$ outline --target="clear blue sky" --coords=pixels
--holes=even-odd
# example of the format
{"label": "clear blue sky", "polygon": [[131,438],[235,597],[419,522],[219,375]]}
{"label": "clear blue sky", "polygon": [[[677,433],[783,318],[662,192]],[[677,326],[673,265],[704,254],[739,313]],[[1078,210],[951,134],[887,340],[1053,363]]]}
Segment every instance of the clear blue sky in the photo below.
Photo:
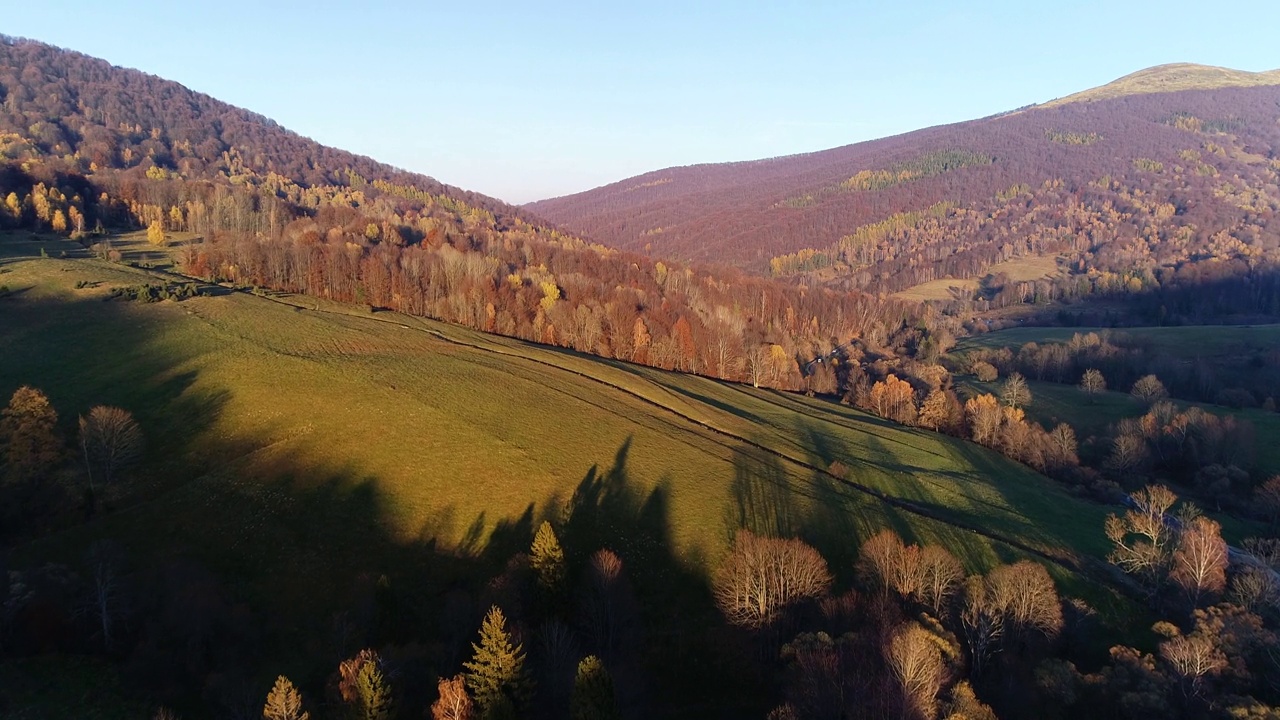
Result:
{"label": "clear blue sky", "polygon": [[816,150],[982,116],[1068,94],[1152,65],[1183,60],[1257,71],[1280,67],[1280,1],[1267,0],[1209,3],[1198,0],[1079,2],[696,2],[489,2],[241,2],[11,2],[0,16],[0,32],[60,45],[160,76],[260,113],[314,139],[516,203],[574,192],[666,166],[760,158]]}

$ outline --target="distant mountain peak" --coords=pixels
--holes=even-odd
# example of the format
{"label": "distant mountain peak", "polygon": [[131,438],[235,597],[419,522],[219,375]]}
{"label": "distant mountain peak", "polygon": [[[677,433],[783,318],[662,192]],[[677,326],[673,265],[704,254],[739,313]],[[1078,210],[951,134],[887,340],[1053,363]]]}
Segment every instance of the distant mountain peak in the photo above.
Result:
{"label": "distant mountain peak", "polygon": [[1147,68],[1124,76],[1107,84],[1044,103],[1038,107],[1051,107],[1077,102],[1089,102],[1139,94],[1174,92],[1189,90],[1206,90],[1233,87],[1248,87],[1270,85],[1280,85],[1280,69],[1262,72],[1252,72],[1192,63],[1172,63]]}

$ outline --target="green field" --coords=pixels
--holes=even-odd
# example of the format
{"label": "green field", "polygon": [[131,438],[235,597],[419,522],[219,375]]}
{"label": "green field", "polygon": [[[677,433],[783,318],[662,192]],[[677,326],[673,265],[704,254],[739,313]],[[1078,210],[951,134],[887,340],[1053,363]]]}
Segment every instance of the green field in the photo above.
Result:
{"label": "green field", "polygon": [[[1033,553],[1058,560],[1051,569],[1067,591],[1086,595],[1119,623],[1129,607],[1090,581],[1107,549],[1101,529],[1107,508],[1075,498],[1053,482],[977,445],[892,424],[835,403],[591,358],[411,317],[292,297],[264,298],[241,292],[150,304],[105,300],[111,286],[143,283],[147,271],[87,258],[55,259],[68,242],[44,241],[51,258],[39,259],[40,242],[0,240],[0,283],[15,291],[0,306],[0,394],[27,383],[47,391],[70,435],[76,415],[101,402],[131,409],[149,437],[149,461],[96,519],[19,545],[11,552],[15,565],[47,559],[77,564],[91,538],[113,537],[141,564],[192,556],[217,571],[271,626],[264,677],[283,671],[309,678],[332,612],[351,601],[356,577],[386,575],[398,590],[421,599],[421,614],[433,614],[453,580],[492,576],[510,554],[526,547],[536,523],[546,517],[584,529],[565,542],[572,558],[608,544],[629,562],[642,598],[669,598],[708,613],[706,577],[737,527],[804,536],[818,547],[847,582],[860,539],[886,526],[918,541],[945,544],[974,572]],[[694,656],[664,665],[664,689],[679,694],[705,678]],[[649,624],[674,635],[701,626],[696,612],[675,619],[655,608]],[[846,479],[825,472],[837,460],[849,469]]]}
{"label": "green field", "polygon": [[[1068,342],[1074,334],[1093,332],[1110,334],[1180,360],[1202,359],[1233,372],[1249,372],[1248,360],[1259,353],[1272,353],[1280,350],[1280,324],[1234,326],[1141,327],[1120,329],[1029,327],[1008,329],[962,339],[953,352],[960,355],[971,349],[1018,348],[1027,343]],[[1141,416],[1147,408],[1126,393],[1113,390],[1101,394],[1091,401],[1072,384],[1030,381],[1031,389],[1037,401],[1029,410],[1030,417],[1043,424],[1065,422],[1073,426],[1082,441],[1091,435],[1107,439],[1112,425],[1124,418]],[[1176,400],[1180,407],[1196,406],[1217,415],[1231,415],[1251,423],[1256,431],[1256,466],[1267,475],[1280,474],[1280,444],[1267,440],[1280,436],[1280,414],[1259,409],[1236,409],[1207,403]],[[998,392],[998,383],[983,384],[968,376],[959,383],[970,392]]]}
{"label": "green field", "polygon": [[[1125,392],[1107,391],[1090,398],[1071,384],[1027,381],[1034,400],[1027,410],[1028,417],[1049,428],[1058,423],[1069,423],[1082,443],[1082,451],[1095,453],[1100,461],[1108,449],[1113,425],[1126,418],[1138,418],[1147,413],[1147,405]],[[1280,474],[1280,446],[1269,440],[1280,436],[1280,414],[1255,409],[1241,410],[1198,402],[1175,400],[1173,404],[1183,407],[1197,406],[1208,413],[1220,415],[1233,415],[1252,424],[1254,435],[1254,459],[1258,469],[1267,475]],[[981,383],[971,376],[957,379],[961,397],[967,397],[987,392],[1000,396],[1001,380],[991,383]]]}
{"label": "green field", "polygon": [[1257,325],[1224,325],[1114,328],[1079,327],[1025,327],[1013,328],[972,336],[961,340],[953,352],[960,353],[970,349],[1010,347],[1016,349],[1029,342],[1067,342],[1076,334],[1096,333],[1129,338],[1157,352],[1184,359],[1203,357],[1237,356],[1259,351],[1280,349],[1280,324]]}

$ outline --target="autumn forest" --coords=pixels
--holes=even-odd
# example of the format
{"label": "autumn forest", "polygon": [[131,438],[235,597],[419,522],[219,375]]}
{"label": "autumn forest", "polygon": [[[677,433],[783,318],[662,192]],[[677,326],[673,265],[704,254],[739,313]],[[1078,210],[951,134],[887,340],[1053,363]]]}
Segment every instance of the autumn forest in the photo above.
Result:
{"label": "autumn forest", "polygon": [[36,41],[0,36],[0,514],[0,715],[31,719],[90,712],[101,718],[598,718],[691,717],[974,719],[1280,718],[1280,130],[1280,82],[1242,72],[1230,86],[1201,81],[1195,65],[1154,67],[1177,91],[1136,91],[1130,79],[1046,105],[800,156],[668,169],[521,208],[321,144],[179,84]]}

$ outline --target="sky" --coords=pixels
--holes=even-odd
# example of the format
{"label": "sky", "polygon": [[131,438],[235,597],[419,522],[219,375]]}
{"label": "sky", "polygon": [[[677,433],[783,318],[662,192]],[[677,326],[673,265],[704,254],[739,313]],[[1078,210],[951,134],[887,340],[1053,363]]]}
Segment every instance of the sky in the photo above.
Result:
{"label": "sky", "polygon": [[669,166],[754,159],[813,151],[984,116],[1070,94],[1159,63],[1192,62],[1256,71],[1280,68],[1280,1],[1248,0],[1216,4],[1183,0],[1079,2],[830,2],[529,2],[292,2],[227,0],[222,2],[13,2],[0,15],[0,33],[40,40],[151,73],[261,114],[315,140],[515,203],[569,194]]}

